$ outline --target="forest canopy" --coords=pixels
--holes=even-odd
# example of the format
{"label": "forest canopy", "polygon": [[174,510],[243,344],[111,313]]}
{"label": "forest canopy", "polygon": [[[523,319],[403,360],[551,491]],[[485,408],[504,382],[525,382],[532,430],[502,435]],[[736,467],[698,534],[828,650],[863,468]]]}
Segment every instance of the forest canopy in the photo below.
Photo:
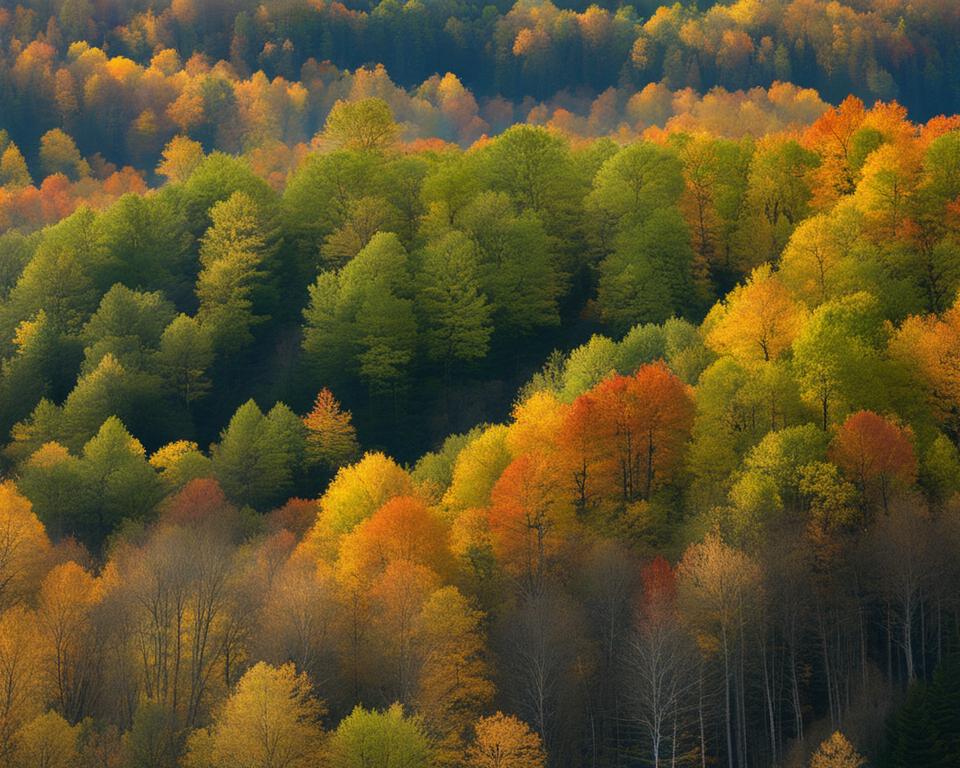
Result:
{"label": "forest canopy", "polygon": [[612,768],[616,766],[948,767],[960,759],[960,135],[959,8],[943,0],[740,0],[722,3],[463,2],[280,0],[44,0],[0,7],[0,691],[0,765],[4,768]]}

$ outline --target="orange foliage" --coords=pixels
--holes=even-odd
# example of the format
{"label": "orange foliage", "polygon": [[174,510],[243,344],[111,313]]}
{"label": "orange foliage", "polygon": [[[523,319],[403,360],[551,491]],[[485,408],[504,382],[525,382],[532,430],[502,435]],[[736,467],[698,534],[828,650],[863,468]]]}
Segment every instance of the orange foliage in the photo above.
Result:
{"label": "orange foliage", "polygon": [[514,459],[502,474],[491,492],[491,505],[488,518],[495,553],[508,572],[534,591],[540,589],[553,562],[561,552],[566,538],[574,532],[575,522],[572,506],[566,501],[557,480],[556,468],[539,455],[527,454]]}
{"label": "orange foliage", "polygon": [[849,416],[837,433],[830,447],[830,457],[858,486],[865,496],[877,492],[886,511],[891,493],[897,487],[905,486],[915,481],[917,474],[917,461],[912,442],[912,431],[907,427],[901,427],[870,411],[860,411]]}
{"label": "orange foliage", "polygon": [[663,362],[642,366],[633,377],[619,376],[606,379],[587,395],[595,401],[597,419],[594,426],[594,435],[605,457],[614,464],[613,473],[616,477],[622,499],[626,502],[649,498],[653,491],[667,483],[682,461],[684,448],[693,422],[694,404],[686,387]]}
{"label": "orange foliage", "polygon": [[368,579],[387,568],[389,564],[400,560],[426,566],[437,573],[446,573],[450,570],[446,528],[438,517],[418,498],[401,495],[385,503],[373,516],[357,525],[341,542],[339,556],[340,567]]}

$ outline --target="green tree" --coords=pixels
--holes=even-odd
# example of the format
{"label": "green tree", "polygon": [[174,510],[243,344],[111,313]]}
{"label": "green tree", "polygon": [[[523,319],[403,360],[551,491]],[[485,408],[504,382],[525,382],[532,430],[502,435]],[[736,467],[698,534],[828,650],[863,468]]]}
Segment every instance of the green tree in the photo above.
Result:
{"label": "green tree", "polygon": [[422,322],[428,355],[432,358],[443,362],[447,371],[454,360],[464,361],[482,358],[486,355],[492,330],[490,322],[491,308],[480,286],[478,261],[473,243],[459,232],[450,232],[436,242],[429,243],[424,253],[418,278],[419,288],[417,307],[422,313]]}
{"label": "green tree", "polygon": [[406,768],[429,768],[432,764],[432,754],[427,737],[418,721],[405,717],[400,704],[395,704],[383,711],[370,711],[358,706],[340,724],[327,743],[326,754],[327,764],[332,768],[390,768],[397,765]]}
{"label": "green tree", "polygon": [[606,161],[594,177],[593,187],[584,204],[590,216],[591,232],[602,254],[613,250],[616,233],[642,222],[656,210],[676,205],[684,188],[681,161],[674,151],[647,142],[638,142],[622,149]]}
{"label": "green tree", "polygon": [[106,353],[113,354],[123,365],[138,369],[146,367],[150,355],[158,348],[163,330],[174,317],[175,311],[172,304],[166,300],[161,292],[145,293],[134,291],[121,284],[115,284],[102,298],[98,308],[85,325],[82,332],[82,337],[87,347],[85,351],[85,368],[89,370],[95,367]]}
{"label": "green tree", "polygon": [[79,361],[80,344],[77,338],[60,334],[50,321],[45,311],[41,310],[32,320],[19,323],[13,339],[15,353],[0,364],[0,428],[5,432],[16,422],[26,417],[43,397],[60,400],[70,387]]}
{"label": "green tree", "polygon": [[72,137],[58,127],[49,131],[41,137],[40,146],[40,162],[42,170],[48,175],[62,173],[72,180],[76,181],[90,174],[90,166],[82,157]]}
{"label": "green tree", "polygon": [[74,768],[79,757],[78,742],[80,726],[72,726],[57,713],[50,711],[24,725],[17,734],[17,746],[13,765],[17,768]]}
{"label": "green tree", "polygon": [[269,320],[269,315],[263,312],[269,265],[274,249],[273,236],[263,218],[262,211],[253,198],[242,192],[237,192],[227,199],[214,205],[210,213],[212,224],[203,237],[200,254],[202,269],[197,279],[196,290],[200,305],[197,317],[202,327],[209,331],[216,352],[225,356],[235,354],[253,341],[252,327]]}
{"label": "green tree", "polygon": [[[812,315],[793,344],[794,364],[804,398],[817,410],[821,426],[825,431],[831,422],[841,418],[845,410],[857,407],[869,408],[876,405],[883,373],[878,349],[884,341],[881,320],[876,300],[868,294],[860,293],[822,304]],[[882,412],[885,408],[873,407]]]}
{"label": "green tree", "polygon": [[[85,264],[82,243],[69,241],[73,239],[63,229],[54,234],[48,234],[24,269],[11,292],[8,305],[10,328],[14,327],[19,320],[32,317],[42,309],[59,333],[77,333],[96,306],[97,295]],[[59,236],[61,232],[68,236]]]}
{"label": "green tree", "polygon": [[88,496],[93,500],[93,518],[78,530],[86,541],[97,544],[124,519],[142,520],[151,512],[163,493],[160,480],[146,459],[144,448],[139,441],[132,437],[118,418],[110,416],[103,424],[97,433],[83,448],[81,471]]}
{"label": "green tree", "polygon": [[517,215],[509,198],[504,193],[484,192],[476,197],[461,213],[456,223],[477,246],[480,263],[481,286],[492,305],[496,330],[504,334],[525,334],[539,327],[555,325],[559,322],[557,303],[561,280],[549,238],[540,220],[532,213]]}
{"label": "green tree", "polygon": [[282,500],[291,487],[298,457],[305,452],[305,438],[303,425],[294,414],[292,420],[287,417],[290,410],[276,406],[266,417],[252,399],[238,408],[221,436],[221,442],[211,447],[212,471],[229,497],[238,503],[247,504],[259,510],[264,510]]}
{"label": "green tree", "polygon": [[98,217],[97,226],[100,243],[105,253],[109,254],[107,262],[99,271],[97,282],[103,289],[120,281],[129,287],[147,290],[162,290],[179,301],[189,299],[191,237],[188,232],[186,219],[170,195],[145,196],[127,193]]}
{"label": "green tree", "polygon": [[275,195],[264,179],[254,173],[247,160],[220,152],[214,152],[200,161],[178,192],[186,211],[190,234],[197,238],[212,224],[212,215],[215,204],[227,200],[235,193],[242,192],[255,202],[262,210],[271,210],[275,203]]}
{"label": "green tree", "polygon": [[189,406],[195,401],[204,397],[209,391],[211,384],[208,375],[214,356],[212,343],[209,336],[195,319],[181,313],[172,320],[162,333],[156,359],[157,366],[167,387],[185,406]]}
{"label": "green tree", "polygon": [[598,304],[603,320],[620,333],[625,332],[637,322],[662,322],[673,315],[686,313],[694,310],[691,267],[692,253],[687,226],[676,208],[656,209],[643,223],[617,236],[614,251],[601,262],[598,290]]}
{"label": "green tree", "polygon": [[399,127],[394,120],[392,111],[386,102],[379,98],[368,98],[355,101],[339,101],[335,102],[325,122],[323,137],[335,146],[350,150],[379,152],[391,147],[398,137]]}
{"label": "green tree", "polygon": [[87,498],[82,464],[80,459],[72,455],[60,443],[50,442],[37,449],[22,466],[17,486],[31,502],[35,512],[52,537],[58,540],[72,532],[83,529],[92,499]]}
{"label": "green tree", "polygon": [[[330,153],[315,153],[308,156],[297,170],[293,172],[287,182],[281,203],[281,217],[285,236],[294,255],[290,285],[298,289],[315,278],[321,259],[321,248],[326,239],[346,222],[354,200],[365,197],[385,197],[389,191],[380,187],[384,179],[382,158],[373,153],[340,150]],[[324,200],[325,204],[318,207],[317,200]]]}

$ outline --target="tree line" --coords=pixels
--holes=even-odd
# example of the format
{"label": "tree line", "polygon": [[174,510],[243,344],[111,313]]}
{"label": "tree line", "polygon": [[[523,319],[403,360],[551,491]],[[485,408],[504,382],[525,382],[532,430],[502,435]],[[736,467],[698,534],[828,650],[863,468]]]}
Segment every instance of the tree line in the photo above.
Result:
{"label": "tree line", "polygon": [[673,88],[732,89],[789,81],[818,90],[833,102],[853,93],[866,100],[898,98],[922,119],[957,108],[955,38],[958,21],[951,8],[936,0],[883,2],[827,2],[823,0],[777,0],[773,2],[701,2],[669,5],[652,0],[631,3],[539,2],[440,2],[416,4],[360,0],[343,3],[312,3],[305,0],[260,4],[250,0],[96,3],[80,0],[51,4],[39,2],[19,2],[3,12],[0,35],[25,46],[41,34],[61,47],[80,40],[100,44],[143,64],[160,48],[174,49],[184,61],[197,53],[228,62],[235,71],[245,75],[258,70],[295,81],[308,59],[327,60],[342,68],[354,69],[372,60],[382,62],[404,87],[414,86],[438,72],[454,71],[479,97],[548,98],[560,91],[590,90],[595,94],[626,82],[636,87],[664,80]]}

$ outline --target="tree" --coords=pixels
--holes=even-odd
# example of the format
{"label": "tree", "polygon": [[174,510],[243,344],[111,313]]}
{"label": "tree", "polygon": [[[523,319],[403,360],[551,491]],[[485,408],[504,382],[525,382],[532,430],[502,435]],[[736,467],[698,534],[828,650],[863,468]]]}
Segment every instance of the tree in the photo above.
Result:
{"label": "tree", "polygon": [[451,570],[446,544],[447,533],[446,527],[435,512],[428,508],[422,500],[412,496],[397,496],[388,500],[370,517],[360,522],[340,541],[338,567],[342,573],[351,572],[357,574],[362,582],[369,583],[384,571],[384,567],[398,561],[425,566],[440,574],[447,574]]}
{"label": "tree", "polygon": [[804,320],[803,310],[791,296],[767,264],[754,270],[745,284],[737,287],[713,310],[708,321],[707,344],[718,352],[731,354],[741,363],[776,360],[789,349]]}
{"label": "tree", "polygon": [[47,175],[62,173],[74,181],[90,175],[90,166],[82,157],[73,139],[58,127],[49,131],[41,138],[40,147],[40,159],[41,167]]}
{"label": "tree", "polygon": [[65,231],[63,238],[47,235],[21,274],[10,294],[10,307],[15,309],[17,318],[25,319],[33,317],[42,309],[59,332],[77,332],[96,307],[97,297],[90,277],[83,231],[87,227],[86,214],[81,211],[57,226],[61,230],[76,223],[76,232]]}
{"label": "tree", "polygon": [[838,206],[829,214],[817,214],[806,219],[797,226],[785,248],[780,263],[780,277],[785,285],[812,308],[839,296],[852,284],[862,283],[852,271],[854,263],[850,256],[856,247],[861,229],[860,214],[848,206]]}
{"label": "tree", "polygon": [[794,364],[803,396],[819,411],[821,427],[826,431],[832,419],[838,419],[845,407],[868,403],[876,397],[872,389],[878,385],[882,370],[877,348],[882,341],[882,332],[876,300],[870,294],[858,293],[823,304],[814,311],[793,345]]}
{"label": "tree", "polygon": [[529,594],[539,594],[544,588],[567,538],[573,531],[573,507],[558,481],[557,472],[542,455],[526,454],[516,458],[506,467],[492,489],[489,522],[495,553],[507,572],[519,581],[523,590]]}
{"label": "tree", "polygon": [[25,159],[16,144],[10,143],[0,154],[0,185],[15,189],[29,186],[33,184]]}
{"label": "tree", "polygon": [[336,100],[326,119],[323,137],[338,147],[350,150],[380,152],[390,148],[397,138],[400,129],[395,122],[392,111],[387,103],[379,98],[368,98],[355,101]]}
{"label": "tree", "polygon": [[466,753],[467,764],[472,768],[544,768],[547,764],[540,737],[533,733],[527,725],[515,717],[498,712],[491,716],[482,718],[475,725],[475,738]]}
{"label": "tree", "polygon": [[822,206],[828,205],[838,198],[853,192],[858,178],[858,170],[855,166],[855,138],[866,117],[866,110],[862,101],[851,94],[837,107],[829,109],[806,130],[803,139],[804,146],[818,153],[822,159],[820,165],[813,173],[818,182],[815,186],[818,202]]}
{"label": "tree", "polygon": [[328,741],[326,749],[326,760],[330,768],[377,768],[397,765],[406,768],[429,768],[432,764],[432,751],[427,737],[418,721],[405,717],[401,705],[394,704],[384,711],[370,711],[357,706],[350,715],[343,719]]}
{"label": "tree", "polygon": [[593,188],[586,201],[587,210],[594,214],[592,225],[598,244],[603,252],[610,251],[615,234],[636,225],[657,210],[677,205],[684,186],[680,159],[675,152],[648,142],[637,142],[621,149],[601,166],[593,181]]}
{"label": "tree", "polygon": [[410,477],[398,464],[382,453],[368,453],[356,464],[341,468],[320,501],[320,521],[323,529],[337,534],[346,533],[361,521],[370,517],[388,501],[394,497],[412,495],[413,487]]}
{"label": "tree", "polygon": [[240,768],[304,768],[315,765],[319,757],[322,732],[319,720],[324,708],[313,696],[312,686],[305,674],[297,674],[292,663],[277,668],[260,661],[246,672],[216,718],[209,732],[196,732],[190,741],[189,765],[194,768],[236,766]]}
{"label": "tree", "polygon": [[907,487],[916,481],[917,473],[917,461],[912,442],[912,430],[897,425],[870,411],[859,411],[849,416],[838,431],[830,447],[830,457],[857,486],[865,501],[878,493],[884,513],[888,511],[891,495],[898,488]]}
{"label": "tree", "polygon": [[560,235],[559,226],[570,202],[577,190],[568,147],[562,137],[539,126],[521,124],[510,127],[486,147],[486,158],[493,189],[505,192],[520,209],[538,213],[553,234]]}
{"label": "tree", "polygon": [[489,502],[491,490],[512,458],[506,443],[508,429],[504,426],[494,426],[486,429],[460,451],[455,461],[451,482],[443,500],[444,504],[454,509],[465,509],[471,507],[485,507]]}
{"label": "tree", "polygon": [[206,396],[211,386],[208,372],[213,361],[214,353],[211,339],[196,319],[179,313],[162,332],[156,357],[157,365],[169,390],[173,394],[187,407]]}
{"label": "tree", "polygon": [[41,586],[37,616],[43,644],[47,679],[58,714],[78,723],[87,714],[97,693],[98,677],[98,665],[102,660],[95,642],[94,613],[104,594],[103,586],[96,578],[75,562],[69,561],[53,568],[46,576]]}
{"label": "tree", "polygon": [[278,405],[265,416],[252,399],[239,407],[221,435],[221,441],[211,449],[212,471],[230,498],[261,510],[268,509],[283,498],[289,490],[305,449],[304,426],[294,415],[291,435],[286,429],[287,420]]}
{"label": "tree", "polygon": [[367,196],[349,201],[345,219],[341,226],[326,237],[320,250],[324,261],[327,265],[338,268],[346,264],[363,249],[377,232],[398,231],[399,213],[389,201],[383,197]]}
{"label": "tree", "polygon": [[187,230],[187,219],[181,207],[168,195],[147,196],[129,193],[124,195],[97,218],[98,244],[104,255],[98,262],[93,275],[98,285],[105,288],[119,282],[131,287],[146,290],[161,290],[180,303],[189,300],[191,294],[189,281],[194,269],[191,251],[192,238]]}
{"label": "tree", "polygon": [[651,764],[658,768],[665,763],[669,754],[676,756],[683,748],[677,743],[678,721],[682,726],[687,715],[687,702],[698,681],[695,673],[697,664],[696,650],[680,624],[677,612],[675,575],[669,564],[660,556],[642,569],[644,591],[628,646],[628,667],[631,677],[634,717],[644,730],[649,744]]}
{"label": "tree", "polygon": [[252,197],[237,191],[226,200],[215,204],[210,212],[212,224],[203,237],[200,254],[202,269],[197,278],[196,290],[200,305],[197,318],[202,327],[209,330],[217,354],[229,355],[242,349],[252,341],[252,327],[269,320],[270,315],[262,313],[268,269],[273,250],[272,237],[260,208]]}
{"label": "tree", "polygon": [[827,739],[822,742],[810,760],[810,768],[861,768],[866,764],[866,760],[860,755],[856,751],[847,739],[840,731],[836,731]]}
{"label": "tree", "polygon": [[505,193],[481,192],[459,214],[455,223],[476,245],[479,262],[480,284],[492,307],[495,328],[501,333],[528,333],[536,328],[555,325],[559,322],[557,299],[562,283],[552,243],[539,217],[531,212],[517,214],[513,203]]}
{"label": "tree", "polygon": [[210,459],[202,453],[196,443],[184,440],[179,440],[162,446],[151,455],[149,462],[160,474],[161,480],[169,487],[179,489],[194,479],[210,477],[212,472]]}
{"label": "tree", "polygon": [[26,497],[30,499],[35,512],[49,533],[57,540],[78,529],[88,511],[91,500],[86,498],[81,461],[63,446],[55,442],[48,442],[39,447],[22,465],[18,486]]}
{"label": "tree", "polygon": [[87,541],[98,544],[124,519],[144,519],[159,500],[162,490],[159,479],[147,461],[142,443],[132,437],[118,418],[111,416],[103,422],[98,432],[83,447],[81,472],[93,505],[93,519],[85,521],[78,531]]}
{"label": "tree", "polygon": [[13,765],[19,768],[73,768],[79,757],[78,741],[80,726],[72,726],[57,713],[51,711],[34,719],[18,730],[16,751]]}
{"label": "tree", "polygon": [[417,305],[422,314],[425,340],[429,357],[443,362],[449,376],[450,364],[456,360],[465,361],[482,358],[486,355],[492,329],[490,323],[492,309],[481,289],[479,275],[479,266],[474,245],[460,232],[449,232],[437,242],[428,244],[424,254],[418,281],[420,286]]}
{"label": "tree", "polygon": [[325,388],[318,393],[311,411],[303,419],[306,430],[307,459],[312,463],[321,465],[330,470],[336,470],[356,459],[359,453],[359,447],[350,412],[342,409],[340,404],[329,389]]}
{"label": "tree", "polygon": [[595,439],[602,443],[606,461],[613,465],[618,494],[624,503],[641,499],[648,500],[654,490],[668,482],[672,473],[679,465],[693,421],[694,406],[684,384],[661,362],[641,367],[633,377],[616,376],[605,380],[589,393],[595,404],[596,423],[594,429]]}
{"label": "tree", "polygon": [[0,698],[0,756],[11,764],[16,748],[16,734],[25,723],[42,714],[44,693],[43,686],[41,646],[33,614],[23,606],[16,606],[0,612],[0,680],[5,694]]}
{"label": "tree", "polygon": [[123,364],[134,370],[148,367],[150,354],[159,347],[162,331],[175,315],[174,307],[159,292],[145,293],[132,291],[118,282],[103,297],[98,308],[84,327],[83,336],[87,347],[85,352],[86,366],[97,366],[104,355],[111,353]]}
{"label": "tree", "polygon": [[693,310],[692,255],[688,228],[676,207],[657,208],[649,217],[616,236],[613,252],[601,262],[597,299],[601,315],[606,323],[617,332],[624,333],[637,323],[662,322],[673,315],[682,315]]}
{"label": "tree", "polygon": [[[689,546],[677,568],[679,608],[701,638],[701,645],[708,640],[718,650],[722,667],[725,752],[728,766],[739,765],[744,741],[741,731],[744,727],[744,694],[741,677],[735,671],[745,649],[740,629],[751,605],[755,601],[759,578],[759,567],[748,555],[725,544],[716,533],[710,533],[703,541]],[[734,726],[741,730],[734,734]]]}
{"label": "tree", "polygon": [[[317,344],[330,332],[344,335],[355,356],[361,378],[365,379],[372,391],[396,391],[404,379],[416,351],[417,325],[411,297],[412,289],[408,256],[398,237],[392,233],[378,233],[340,273],[333,298],[332,291],[323,297],[325,303],[332,300],[333,306],[313,305],[304,313],[308,323],[316,327],[318,334],[312,340],[310,330],[305,335],[304,346]],[[314,319],[313,308],[327,317]]]}
{"label": "tree", "polygon": [[470,726],[493,697],[495,691],[491,681],[482,626],[484,615],[473,608],[470,601],[455,586],[443,586],[430,595],[416,620],[415,645],[421,659],[414,696],[417,710],[423,718],[424,727],[434,738],[437,762],[442,765],[458,765],[462,760]]}
{"label": "tree", "polygon": [[12,481],[0,482],[0,609],[5,610],[24,602],[37,590],[50,554],[50,543],[43,526],[34,513],[30,501],[19,493]]}
{"label": "tree", "polygon": [[158,174],[165,177],[169,182],[182,183],[188,179],[204,157],[203,148],[201,144],[184,136],[175,136],[166,146],[162,152],[161,161],[156,170]]}
{"label": "tree", "polygon": [[107,353],[97,363],[95,368],[78,379],[76,385],[67,397],[63,404],[58,434],[45,437],[44,442],[51,439],[61,439],[70,448],[77,451],[93,436],[106,420],[112,417],[129,420],[137,415],[133,407],[135,399],[132,376],[111,353]]}

